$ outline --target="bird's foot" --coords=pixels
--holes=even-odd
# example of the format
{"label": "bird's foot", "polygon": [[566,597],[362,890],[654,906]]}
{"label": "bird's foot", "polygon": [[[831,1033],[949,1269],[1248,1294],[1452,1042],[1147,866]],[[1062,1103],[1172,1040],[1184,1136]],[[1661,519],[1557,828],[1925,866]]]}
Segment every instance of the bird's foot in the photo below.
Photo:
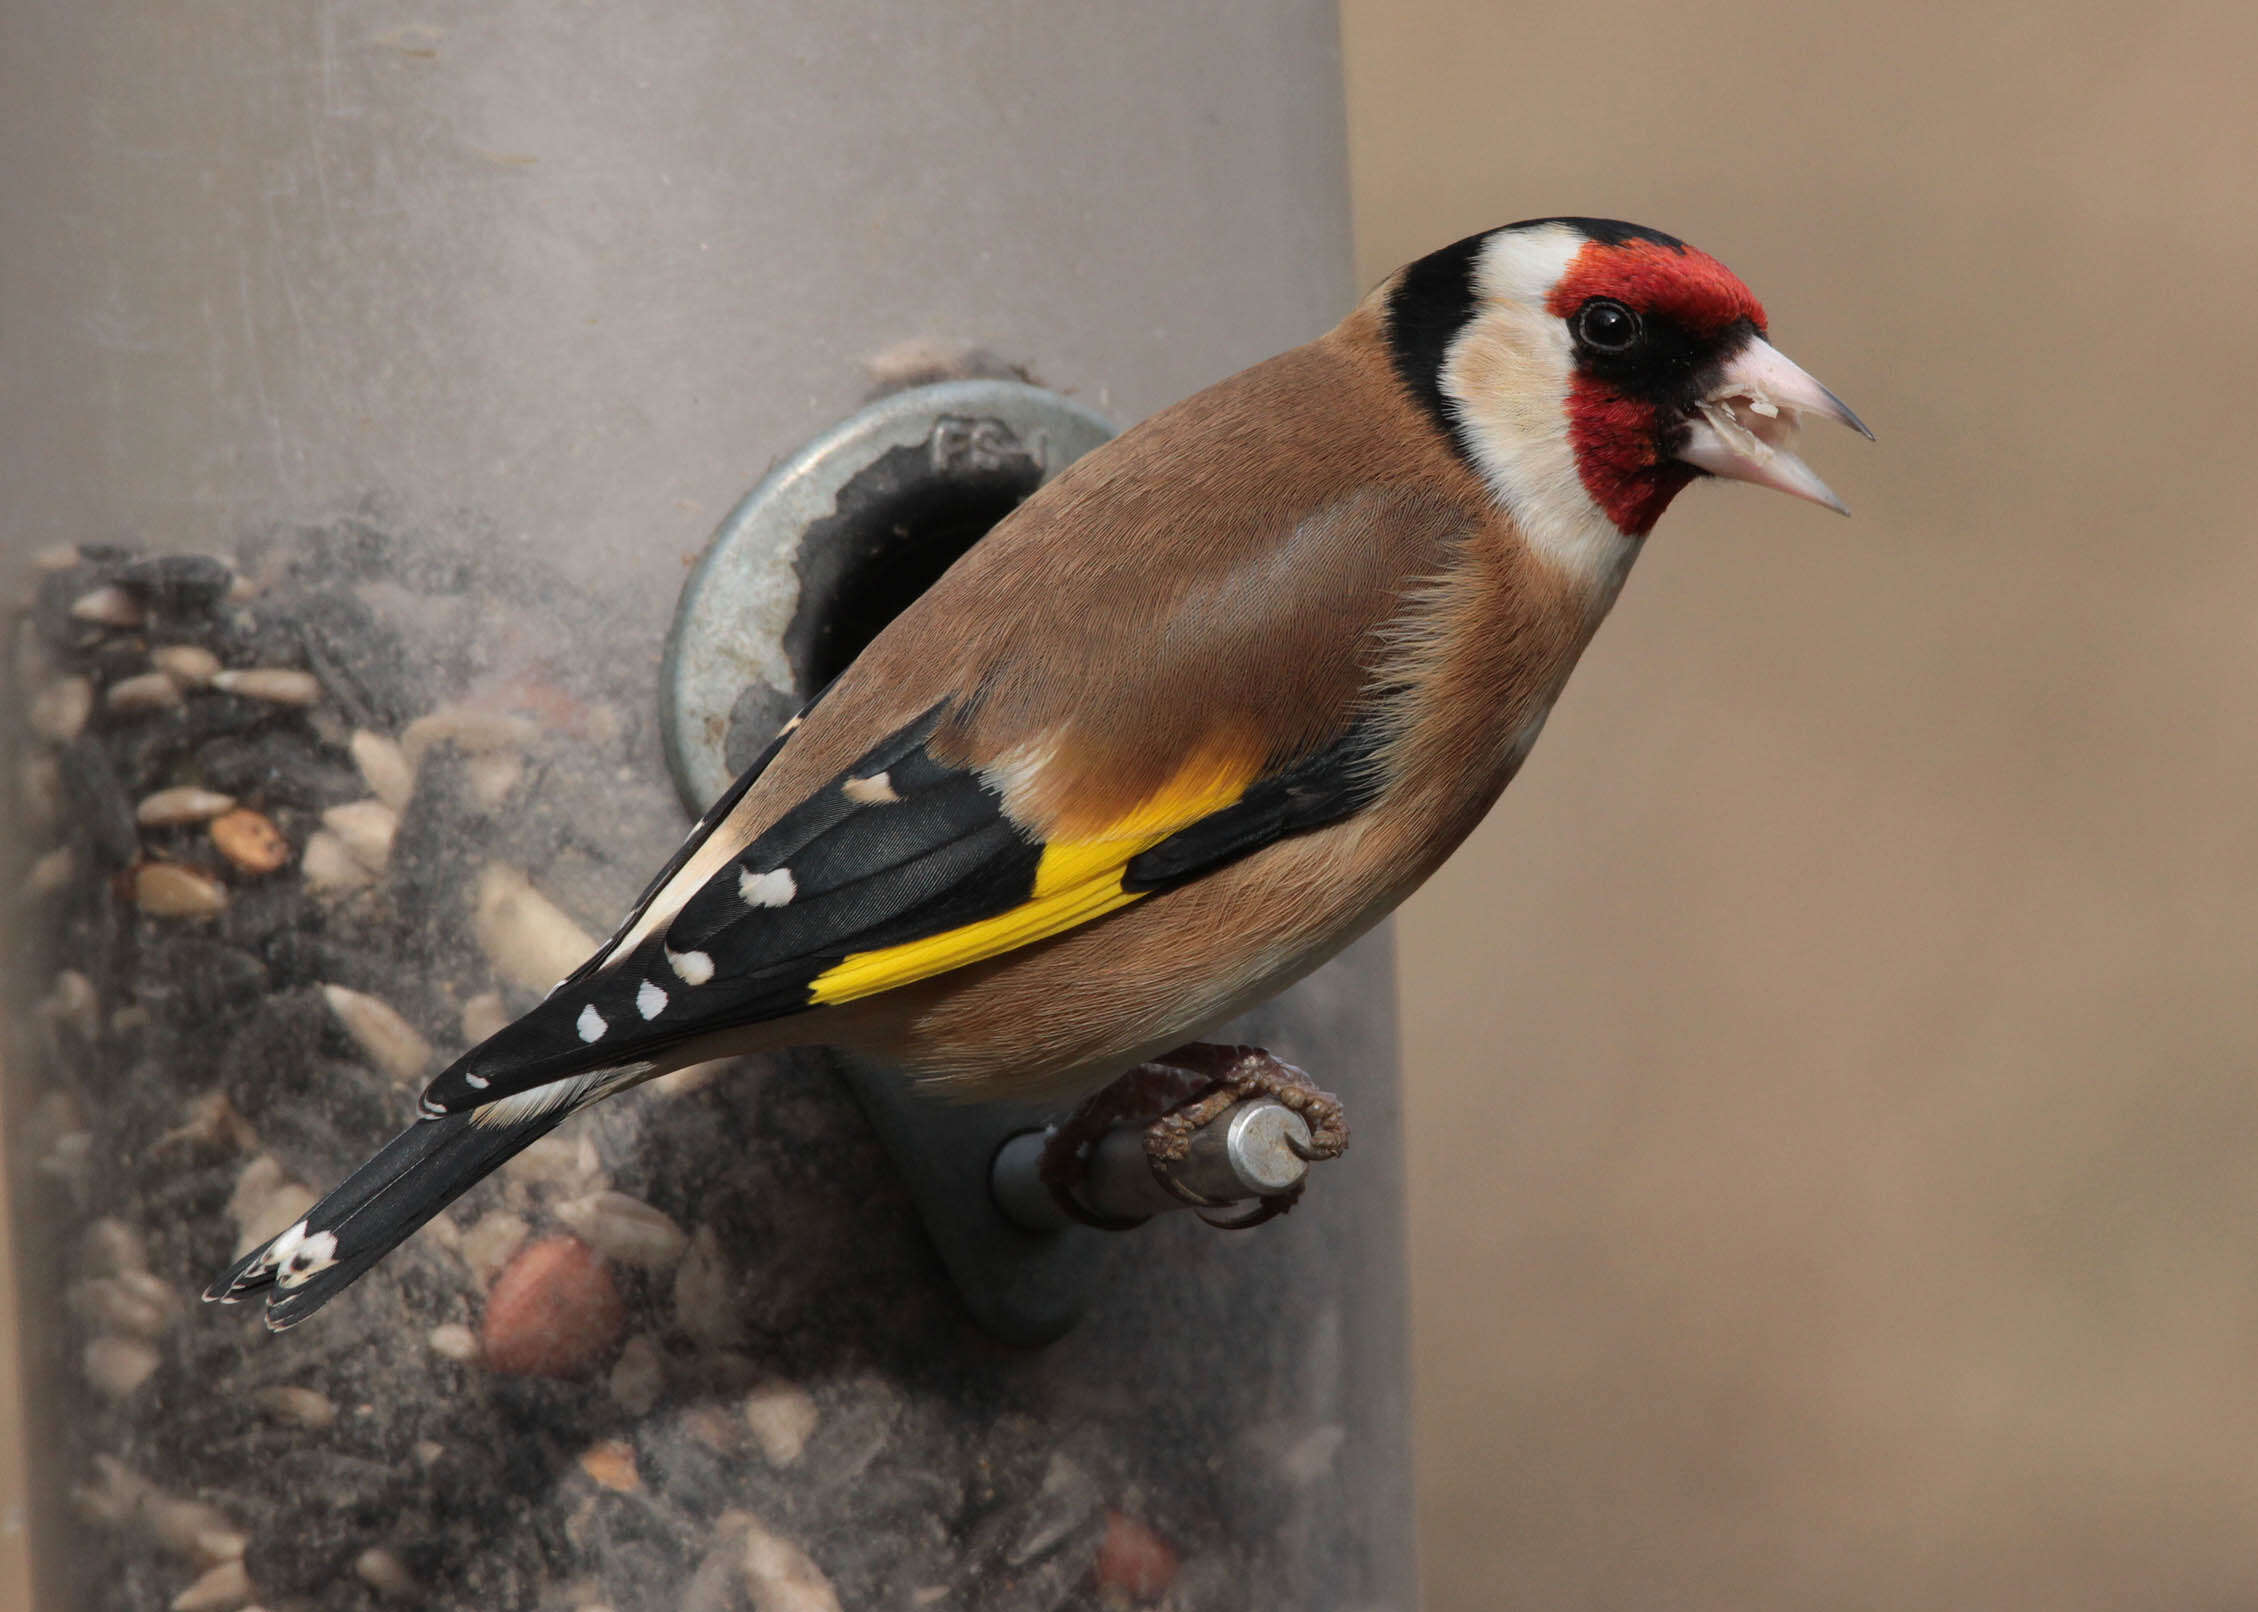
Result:
{"label": "bird's foot", "polygon": [[1308,1129],[1307,1141],[1288,1136],[1286,1145],[1306,1162],[1338,1157],[1348,1146],[1349,1130],[1339,1098],[1318,1088],[1305,1072],[1257,1046],[1192,1043],[1132,1069],[1087,1100],[1052,1133],[1041,1158],[1041,1179],[1061,1211],[1078,1222],[1110,1230],[1128,1229],[1147,1217],[1114,1217],[1091,1211],[1078,1192],[1097,1144],[1120,1126],[1146,1120],[1144,1150],[1155,1180],[1171,1195],[1195,1208],[1208,1223],[1223,1229],[1246,1229],[1287,1212],[1300,1198],[1304,1184],[1256,1199],[1253,1210],[1221,1219],[1207,1212],[1227,1207],[1226,1201],[1202,1195],[1180,1179],[1173,1167],[1189,1158],[1194,1135],[1238,1104],[1263,1096],[1299,1116]]}

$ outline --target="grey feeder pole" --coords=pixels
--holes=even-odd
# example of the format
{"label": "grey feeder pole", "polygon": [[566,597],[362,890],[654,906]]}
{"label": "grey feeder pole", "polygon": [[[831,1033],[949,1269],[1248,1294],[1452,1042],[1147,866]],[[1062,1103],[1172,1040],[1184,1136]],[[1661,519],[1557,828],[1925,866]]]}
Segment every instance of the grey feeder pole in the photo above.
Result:
{"label": "grey feeder pole", "polygon": [[[1286,1218],[1237,1234],[1180,1213],[1128,1134],[1092,1148],[1091,1206],[1148,1224],[1114,1235],[1063,1224],[1032,1171],[1048,1112],[926,1103],[887,1071],[811,1055],[694,1071],[580,1117],[420,1234],[316,1322],[281,1337],[186,1301],[214,1267],[391,1132],[423,1076],[584,953],[763,733],[1033,487],[1127,421],[1331,324],[1349,298],[1334,16],[1310,0],[1151,8],[609,6],[536,16],[319,9],[165,30],[98,0],[5,22],[7,170],[0,178],[0,569],[11,604],[6,694],[7,1177],[17,1215],[41,1609],[193,1607],[904,1608],[1365,1612],[1413,1606],[1392,980],[1384,930],[1222,1035],[1273,1047],[1347,1100],[1357,1139]],[[1220,1202],[1298,1181],[1297,1116],[1256,1100],[1194,1136],[1177,1181]]]}

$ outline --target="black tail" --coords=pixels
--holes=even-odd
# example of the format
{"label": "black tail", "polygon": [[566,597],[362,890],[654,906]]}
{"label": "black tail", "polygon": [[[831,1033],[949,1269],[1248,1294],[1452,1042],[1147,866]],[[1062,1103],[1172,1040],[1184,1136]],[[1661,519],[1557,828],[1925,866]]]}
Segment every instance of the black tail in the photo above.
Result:
{"label": "black tail", "polygon": [[264,1321],[276,1332],[303,1321],[474,1184],[567,1118],[575,1105],[564,1102],[551,1110],[500,1123],[482,1123],[474,1112],[423,1120],[396,1136],[289,1229],[239,1260],[204,1292],[205,1300],[233,1304],[261,1291],[272,1291]]}

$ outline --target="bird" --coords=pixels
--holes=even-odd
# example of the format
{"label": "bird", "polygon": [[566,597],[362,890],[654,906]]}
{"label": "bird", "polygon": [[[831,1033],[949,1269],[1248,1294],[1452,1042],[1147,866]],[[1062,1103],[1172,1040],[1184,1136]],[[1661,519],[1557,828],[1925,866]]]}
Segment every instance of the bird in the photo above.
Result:
{"label": "bird", "polygon": [[714,803],[608,939],[540,1004],[469,1050],[430,1081],[415,1121],[282,1233],[238,1259],[204,1295],[224,1303],[265,1296],[268,1327],[302,1322],[489,1171],[582,1108],[661,1073],[718,1057],[826,1044],[885,1062],[925,1088],[966,1101],[1087,1098],[1288,986],[1369,929],[1442,865],[1515,776],[1659,517],[1695,480],[1741,480],[1848,513],[1791,445],[1808,417],[1873,435],[1841,400],[1772,345],[1763,305],[1723,263],[1668,233],[1612,220],[1556,216],[1507,224],[1441,247],[1387,276],[1332,330],[1160,411],[1074,463],[1020,504],[885,627]]}

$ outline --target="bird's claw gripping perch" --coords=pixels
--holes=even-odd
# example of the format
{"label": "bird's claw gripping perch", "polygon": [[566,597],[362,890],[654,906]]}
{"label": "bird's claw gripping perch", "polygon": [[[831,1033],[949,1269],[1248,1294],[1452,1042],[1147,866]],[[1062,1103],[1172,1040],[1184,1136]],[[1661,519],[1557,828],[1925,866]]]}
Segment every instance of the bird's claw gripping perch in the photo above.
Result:
{"label": "bird's claw gripping perch", "polygon": [[1207,1212],[1228,1206],[1193,1189],[1171,1168],[1189,1156],[1192,1135],[1238,1104],[1256,1097],[1268,1097],[1303,1119],[1307,1137],[1282,1132],[1281,1143],[1304,1163],[1339,1157],[1349,1143],[1349,1130],[1341,1100],[1317,1087],[1305,1071],[1256,1046],[1196,1043],[1166,1055],[1164,1067],[1197,1075],[1209,1084],[1205,1094],[1158,1117],[1145,1132],[1145,1148],[1155,1178],[1168,1191],[1194,1207],[1207,1225],[1226,1230],[1251,1229],[1289,1211],[1300,1200],[1307,1181],[1297,1181],[1283,1192],[1257,1196],[1253,1210],[1226,1218]]}
{"label": "bird's claw gripping perch", "polygon": [[1097,1148],[1111,1133],[1144,1120],[1141,1147],[1152,1180],[1166,1195],[1195,1209],[1204,1221],[1221,1229],[1246,1229],[1277,1217],[1298,1202],[1305,1184],[1298,1177],[1277,1191],[1253,1193],[1255,1208],[1233,1217],[1210,1213],[1246,1200],[1247,1192],[1222,1197],[1191,1184],[1183,1171],[1201,1134],[1250,1101],[1266,1098],[1299,1120],[1278,1128],[1273,1141],[1304,1163],[1338,1157],[1348,1145],[1349,1131],[1340,1099],[1318,1088],[1303,1071],[1259,1047],[1193,1043],[1133,1069],[1086,1101],[1044,1140],[1039,1167],[1042,1183],[1058,1212],[1074,1222],[1109,1230],[1129,1229],[1149,1218],[1092,1207],[1086,1192]]}

